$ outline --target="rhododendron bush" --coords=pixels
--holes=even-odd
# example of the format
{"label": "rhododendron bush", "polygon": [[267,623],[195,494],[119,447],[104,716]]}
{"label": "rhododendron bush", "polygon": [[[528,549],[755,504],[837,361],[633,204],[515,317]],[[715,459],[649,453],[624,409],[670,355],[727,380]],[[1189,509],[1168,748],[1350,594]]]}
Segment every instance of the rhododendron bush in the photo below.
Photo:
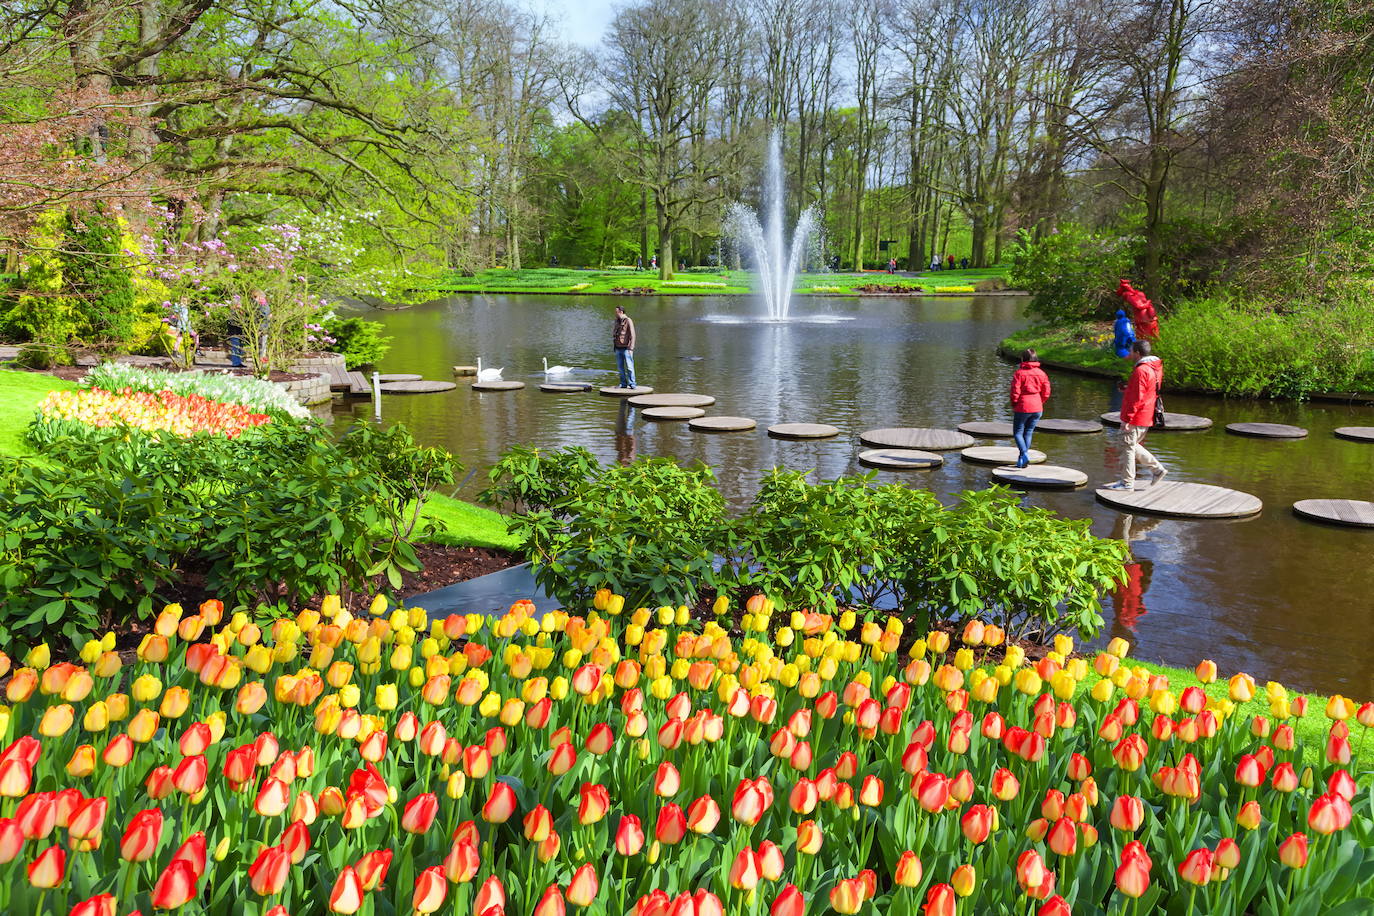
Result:
{"label": "rhododendron bush", "polygon": [[[971,620],[958,640],[939,630],[912,641],[899,619],[776,612],[759,596],[736,619],[722,600],[718,620],[692,620],[686,608],[632,609],[606,590],[589,607],[537,616],[524,601],[499,618],[452,615],[438,620],[376,600],[369,616],[353,617],[334,600],[263,626],[211,600],[192,613],[168,605],[127,664],[108,637],[85,644],[78,662],[53,663],[46,645],[31,649],[9,676],[0,769],[1,907],[21,913],[407,913],[684,915],[833,913],[1354,913],[1367,911],[1374,870],[1370,785],[1352,774],[1350,722],[1366,736],[1374,710],[1336,696],[1320,711],[1274,682],[1262,690],[1244,673],[1222,686],[1173,690],[1166,679],[1131,667],[1120,639],[1093,660],[1072,657],[1067,637],[1033,667],[997,628]],[[1293,725],[1324,714],[1331,722],[1325,747],[1303,748]],[[1202,663],[1198,678],[1215,681],[1215,665]]]}

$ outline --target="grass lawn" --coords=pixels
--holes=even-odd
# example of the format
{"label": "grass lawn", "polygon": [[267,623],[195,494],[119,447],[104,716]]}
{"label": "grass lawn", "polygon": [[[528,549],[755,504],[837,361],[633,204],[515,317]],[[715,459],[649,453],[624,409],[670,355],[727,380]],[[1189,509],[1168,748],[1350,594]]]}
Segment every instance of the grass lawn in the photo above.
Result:
{"label": "grass lawn", "polygon": [[1034,348],[1041,359],[1048,364],[1058,364],[1113,376],[1125,377],[1129,364],[1116,356],[1110,348],[1111,338],[1110,324],[1085,323],[1066,327],[1033,327],[1017,332],[1002,341],[1001,348],[1016,353],[1027,348]]}
{"label": "grass lawn", "polygon": [[31,456],[35,453],[25,438],[25,431],[34,418],[36,405],[51,391],[75,388],[75,383],[44,374],[12,370],[0,370],[0,456]]}
{"label": "grass lawn", "polygon": [[[621,269],[538,268],[515,271],[499,268],[482,271],[470,277],[456,275],[436,285],[436,292],[474,292],[497,293],[527,292],[605,294],[615,287],[650,287],[666,295],[742,295],[751,292],[752,276],[748,271],[682,272],[669,281],[660,281],[656,272]],[[985,280],[1005,280],[1006,270],[1001,267],[977,270],[927,272],[915,277],[890,276],[880,271],[861,273],[811,273],[799,275],[794,289],[801,294],[859,296],[854,287],[872,283],[901,286],[921,287],[927,291],[970,286]]]}
{"label": "grass lawn", "polygon": [[442,529],[420,539],[425,542],[457,546],[474,546],[513,549],[517,546],[516,540],[506,531],[506,517],[489,509],[435,493],[426,502],[422,515]]}

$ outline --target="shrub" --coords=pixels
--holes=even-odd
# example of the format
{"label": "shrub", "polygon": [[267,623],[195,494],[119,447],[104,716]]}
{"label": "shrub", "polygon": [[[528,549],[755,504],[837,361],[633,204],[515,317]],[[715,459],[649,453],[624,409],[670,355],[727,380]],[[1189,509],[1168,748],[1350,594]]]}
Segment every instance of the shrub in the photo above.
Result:
{"label": "shrub", "polygon": [[1054,321],[1105,315],[1114,310],[1114,292],[1121,277],[1127,276],[1133,260],[1134,239],[1094,234],[1074,223],[1067,223],[1037,241],[1026,229],[1019,232],[1009,254],[1010,272],[1007,280],[1012,287],[1032,292],[1033,297],[1030,309],[1033,314]]}
{"label": "shrub", "polygon": [[381,323],[358,317],[341,318],[336,315],[323,320],[324,331],[334,339],[333,350],[344,355],[348,370],[377,364],[390,348],[392,338],[383,333],[384,327]]}

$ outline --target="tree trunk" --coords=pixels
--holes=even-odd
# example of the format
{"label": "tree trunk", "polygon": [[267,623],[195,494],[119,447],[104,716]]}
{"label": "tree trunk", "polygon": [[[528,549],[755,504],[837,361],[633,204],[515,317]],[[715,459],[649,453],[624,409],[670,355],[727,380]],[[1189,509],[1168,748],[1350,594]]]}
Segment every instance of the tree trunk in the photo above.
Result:
{"label": "tree trunk", "polygon": [[971,260],[973,268],[982,268],[987,266],[986,259],[986,218],[981,208],[974,211],[971,217],[971,241],[972,253]]}
{"label": "tree trunk", "polygon": [[1168,152],[1161,146],[1157,145],[1151,150],[1148,174],[1145,189],[1146,216],[1144,230],[1145,241],[1144,290],[1147,296],[1158,302],[1160,298],[1161,260],[1164,202],[1168,164]]}
{"label": "tree trunk", "polygon": [[655,198],[656,220],[658,232],[659,279],[664,281],[672,279],[672,264],[673,250],[672,237],[673,227],[669,210],[660,194],[656,191]]}

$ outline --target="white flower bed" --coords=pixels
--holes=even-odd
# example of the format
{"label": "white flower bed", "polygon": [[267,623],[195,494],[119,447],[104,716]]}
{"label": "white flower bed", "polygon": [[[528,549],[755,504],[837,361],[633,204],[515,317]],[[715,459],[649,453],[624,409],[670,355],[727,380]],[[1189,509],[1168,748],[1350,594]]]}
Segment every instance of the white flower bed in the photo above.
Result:
{"label": "white flower bed", "polygon": [[300,420],[311,417],[310,411],[297,403],[292,395],[281,386],[255,377],[193,372],[172,372],[107,362],[90,371],[82,381],[81,386],[116,392],[126,388],[139,392],[170,391],[178,395],[196,394],[217,402],[244,405],[258,412],[283,414]]}

